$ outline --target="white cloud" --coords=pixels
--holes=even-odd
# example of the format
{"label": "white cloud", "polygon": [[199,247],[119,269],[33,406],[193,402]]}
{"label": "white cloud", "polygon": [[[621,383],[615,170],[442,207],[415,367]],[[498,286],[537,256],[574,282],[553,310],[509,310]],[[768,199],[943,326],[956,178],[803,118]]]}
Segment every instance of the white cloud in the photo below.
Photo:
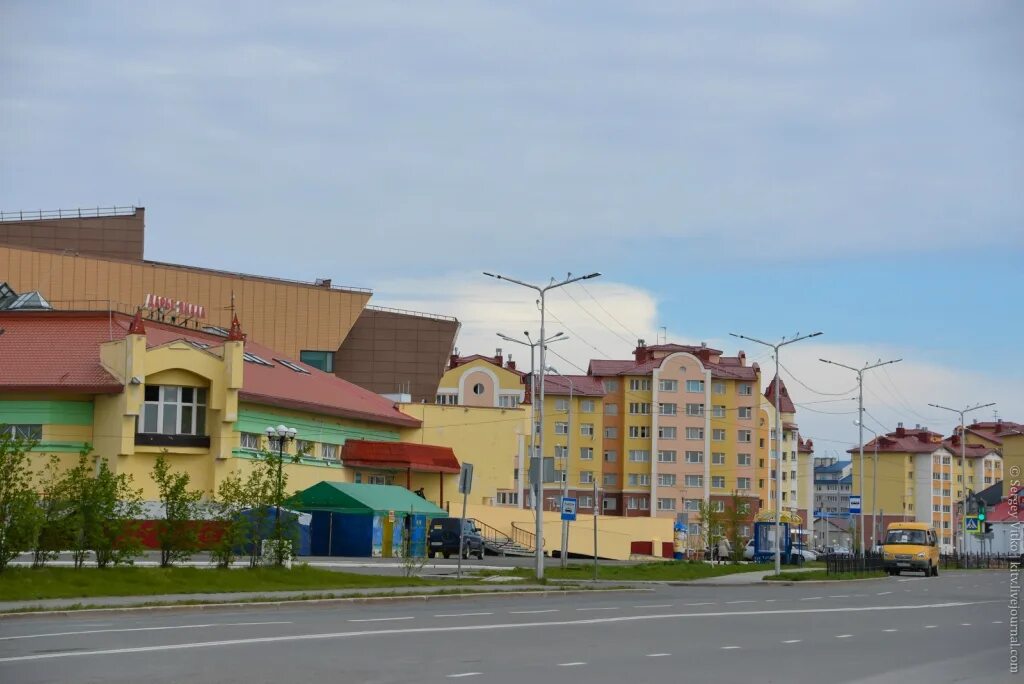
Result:
{"label": "white cloud", "polygon": [[[819,456],[833,450],[841,453],[857,444],[856,374],[818,361],[825,358],[856,367],[873,361],[903,358],[902,362],[865,373],[865,425],[873,431],[893,430],[900,421],[909,427],[919,423],[948,435],[958,420],[954,414],[928,407],[929,402],[955,407],[995,401],[1000,417],[1024,422],[1024,378],[1017,370],[998,377],[933,359],[926,351],[907,346],[858,343],[822,337],[785,347],[782,353],[783,379],[798,409],[797,418],[803,436],[815,439]],[[587,282],[584,289],[574,284],[548,298],[548,335],[563,331],[573,339],[549,347],[568,362],[553,355],[549,363],[565,374],[585,371],[591,358],[631,358],[637,336],[653,343],[667,333],[667,341],[688,344],[704,342],[731,355],[743,348],[750,363],[759,362],[765,387],[775,374],[770,350],[726,336],[720,331],[661,331],[657,296],[638,287],[597,279]],[[454,273],[442,278],[389,280],[380,285],[371,303],[456,316],[463,324],[456,344],[462,354],[493,354],[497,347],[513,355],[522,370],[530,368],[527,348],[498,339],[497,331],[519,338],[526,329],[536,338],[540,316],[531,290],[471,273]],[[992,420],[992,408],[970,414],[980,420]],[[695,337],[692,333],[709,332],[707,337]]]}

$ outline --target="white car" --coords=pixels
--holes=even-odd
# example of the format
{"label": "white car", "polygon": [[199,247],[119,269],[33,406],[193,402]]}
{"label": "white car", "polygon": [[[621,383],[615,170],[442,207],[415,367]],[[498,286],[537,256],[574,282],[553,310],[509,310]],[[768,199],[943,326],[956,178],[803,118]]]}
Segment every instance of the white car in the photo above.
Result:
{"label": "white car", "polygon": [[[794,545],[792,551],[793,554],[802,556],[805,562],[817,561],[817,554],[800,546]],[[744,548],[743,556],[744,560],[754,560],[755,549],[754,540],[750,539]]]}

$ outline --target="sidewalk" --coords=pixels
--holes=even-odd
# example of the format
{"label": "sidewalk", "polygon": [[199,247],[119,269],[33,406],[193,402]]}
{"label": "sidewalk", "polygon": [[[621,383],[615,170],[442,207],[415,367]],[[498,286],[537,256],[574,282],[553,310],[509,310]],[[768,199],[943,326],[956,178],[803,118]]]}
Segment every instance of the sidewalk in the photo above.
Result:
{"label": "sidewalk", "polygon": [[[456,584],[451,586],[418,586],[381,588],[366,588],[248,592],[172,594],[129,596],[84,597],[0,602],[0,613],[33,608],[44,610],[63,610],[82,605],[99,608],[121,608],[136,607],[156,602],[165,603],[198,601],[218,604],[250,601],[257,598],[285,601],[305,596],[371,598],[375,596],[391,597],[397,594],[421,596],[457,591],[498,594],[521,591],[535,592],[541,590],[556,592],[566,591],[555,586],[531,585],[501,585],[489,586]],[[252,602],[255,607],[260,602]]]}

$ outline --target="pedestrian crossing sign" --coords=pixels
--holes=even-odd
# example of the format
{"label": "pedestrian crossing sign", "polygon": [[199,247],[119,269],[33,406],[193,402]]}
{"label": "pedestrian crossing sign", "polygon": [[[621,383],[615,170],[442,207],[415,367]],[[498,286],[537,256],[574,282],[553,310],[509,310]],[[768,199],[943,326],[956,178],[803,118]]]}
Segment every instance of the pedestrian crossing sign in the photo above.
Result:
{"label": "pedestrian crossing sign", "polygon": [[967,517],[966,520],[966,531],[979,531],[979,522],[977,517]]}

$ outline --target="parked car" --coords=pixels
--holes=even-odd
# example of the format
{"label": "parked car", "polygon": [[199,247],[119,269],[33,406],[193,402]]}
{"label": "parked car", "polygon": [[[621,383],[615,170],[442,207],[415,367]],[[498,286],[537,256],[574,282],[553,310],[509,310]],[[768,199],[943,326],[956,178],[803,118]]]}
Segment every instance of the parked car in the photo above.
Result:
{"label": "parked car", "polygon": [[817,561],[818,557],[816,553],[808,549],[805,544],[800,544],[793,544],[792,551],[793,555],[798,554],[803,556],[805,562]]}
{"label": "parked car", "polygon": [[755,549],[755,540],[751,538],[747,543],[744,548],[743,555],[743,559],[750,561],[754,559]]}
{"label": "parked car", "polygon": [[458,555],[460,542],[459,538],[460,522],[463,527],[463,557],[468,558],[475,555],[482,560],[484,556],[484,543],[481,534],[472,520],[451,517],[433,519],[430,524],[428,539],[430,558],[440,554],[446,559]]}
{"label": "parked car", "polygon": [[825,555],[828,555],[844,557],[853,555],[851,551],[847,548],[842,546],[826,546],[825,549]]}

